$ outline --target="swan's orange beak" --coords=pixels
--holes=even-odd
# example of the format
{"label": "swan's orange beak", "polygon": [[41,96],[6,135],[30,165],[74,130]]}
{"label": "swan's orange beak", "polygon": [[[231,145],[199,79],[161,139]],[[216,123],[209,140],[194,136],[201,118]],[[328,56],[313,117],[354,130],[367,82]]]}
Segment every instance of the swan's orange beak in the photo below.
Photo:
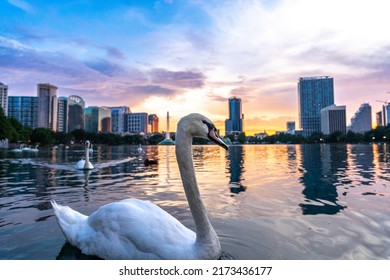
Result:
{"label": "swan's orange beak", "polygon": [[222,140],[219,136],[214,126],[214,129],[211,129],[208,134],[208,138],[213,142],[217,144],[227,150],[228,150],[228,147]]}

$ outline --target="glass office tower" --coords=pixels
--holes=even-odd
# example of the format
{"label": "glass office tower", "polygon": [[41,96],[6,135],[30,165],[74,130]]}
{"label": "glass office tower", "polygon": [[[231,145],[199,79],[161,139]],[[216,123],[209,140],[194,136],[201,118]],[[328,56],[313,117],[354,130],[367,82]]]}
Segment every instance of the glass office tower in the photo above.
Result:
{"label": "glass office tower", "polygon": [[84,129],[84,116],[85,102],[80,96],[72,95],[68,97],[68,132],[71,132],[77,129]]}
{"label": "glass office tower", "polygon": [[299,78],[298,83],[299,121],[300,127],[302,130],[304,136],[309,136],[313,133],[317,132],[321,132],[321,110],[329,106],[334,104],[334,92],[333,77],[321,76],[319,77],[307,77]]}
{"label": "glass office tower", "polygon": [[38,127],[38,97],[24,96],[8,96],[8,117],[13,118],[17,120],[24,126],[34,129]]}
{"label": "glass office tower", "polygon": [[241,99],[236,97],[232,97],[230,98],[229,99],[229,117],[230,118],[225,121],[225,128],[226,134],[229,134],[235,132],[242,132],[243,130],[243,116],[242,112]]}

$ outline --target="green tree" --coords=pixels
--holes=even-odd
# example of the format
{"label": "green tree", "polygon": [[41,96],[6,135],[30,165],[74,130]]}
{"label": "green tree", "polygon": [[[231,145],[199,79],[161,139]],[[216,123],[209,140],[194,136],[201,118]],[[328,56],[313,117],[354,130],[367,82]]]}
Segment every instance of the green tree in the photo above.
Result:
{"label": "green tree", "polygon": [[359,143],[364,141],[364,135],[360,134],[362,133],[357,133],[350,131],[348,131],[346,135],[346,142],[349,143]]}
{"label": "green tree", "polygon": [[32,129],[29,127],[24,127],[17,119],[13,118],[9,118],[9,121],[11,125],[15,130],[18,136],[18,140],[21,141],[25,142],[29,142],[31,138]]}
{"label": "green tree", "polygon": [[10,142],[17,142],[18,140],[18,134],[12,125],[10,121],[5,115],[2,107],[0,107],[0,139],[5,139],[6,137],[9,141]]}
{"label": "green tree", "polygon": [[343,138],[343,133],[339,131],[337,131],[327,136],[326,137],[326,142],[333,143],[343,142],[341,141],[344,139],[346,138],[344,136]]}
{"label": "green tree", "polygon": [[74,139],[76,143],[80,143],[85,141],[86,139],[86,133],[84,129],[76,129],[71,132],[71,135]]}
{"label": "green tree", "polygon": [[238,134],[237,139],[237,141],[241,144],[245,144],[246,142],[246,137],[245,132],[240,132],[242,133]]}
{"label": "green tree", "polygon": [[52,144],[53,138],[50,130],[46,128],[37,128],[32,131],[31,139],[32,143],[38,143],[41,145],[48,145]]}
{"label": "green tree", "polygon": [[319,143],[324,142],[325,137],[323,133],[321,132],[315,132],[310,135],[310,136],[306,138],[306,141],[310,143]]}
{"label": "green tree", "polygon": [[165,139],[165,136],[163,134],[157,133],[155,134],[154,134],[148,138],[148,143],[151,145],[156,145]]}

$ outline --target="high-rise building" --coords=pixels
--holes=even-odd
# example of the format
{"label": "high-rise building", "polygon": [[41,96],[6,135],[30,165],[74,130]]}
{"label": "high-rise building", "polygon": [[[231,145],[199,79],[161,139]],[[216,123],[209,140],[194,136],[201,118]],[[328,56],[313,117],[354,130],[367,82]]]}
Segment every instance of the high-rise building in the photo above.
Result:
{"label": "high-rise building", "polygon": [[288,121],[286,124],[287,131],[295,131],[295,121]]}
{"label": "high-rise building", "polygon": [[384,112],[380,111],[376,113],[376,120],[377,126],[383,126],[383,113]]}
{"label": "high-rise building", "polygon": [[243,132],[243,118],[242,110],[241,99],[236,97],[232,97],[228,99],[229,103],[229,117],[230,118],[225,121],[225,128],[226,134],[230,134],[236,132]]}
{"label": "high-rise building", "polygon": [[383,119],[383,125],[385,126],[389,126],[390,124],[390,104],[386,103],[386,105],[383,105],[383,117],[382,115]]}
{"label": "high-rise building", "polygon": [[38,127],[48,128],[52,131],[56,131],[57,127],[57,110],[58,106],[57,95],[57,87],[48,83],[44,84],[37,84],[38,106]]}
{"label": "high-rise building", "polygon": [[57,131],[67,133],[68,131],[68,98],[66,97],[59,97],[58,100],[57,119]]}
{"label": "high-rise building", "polygon": [[304,136],[310,136],[312,133],[321,131],[321,110],[328,106],[334,104],[334,91],[333,78],[326,76],[320,76],[316,77],[301,77],[298,81],[298,91],[299,113],[299,124]]}
{"label": "high-rise building", "polygon": [[117,133],[120,134],[125,132],[126,128],[126,115],[130,113],[131,112],[129,107],[125,106],[122,106],[118,107],[109,107],[111,110],[111,129],[113,133]]}
{"label": "high-rise building", "polygon": [[85,109],[85,131],[96,133],[103,132],[111,132],[111,111],[110,109],[106,107],[91,106],[86,108]]}
{"label": "high-rise building", "polygon": [[0,82],[0,107],[3,108],[4,114],[6,117],[8,114],[8,86]]}
{"label": "high-rise building", "polygon": [[34,129],[38,127],[38,123],[37,119],[38,113],[38,97],[32,96],[8,96],[8,117],[11,117],[17,120],[24,126]]}
{"label": "high-rise building", "polygon": [[147,134],[148,132],[148,114],[146,113],[130,113],[128,114],[127,115],[127,127],[126,132],[137,134],[141,133],[143,134]]}
{"label": "high-rise building", "polygon": [[84,114],[85,104],[84,100],[80,97],[75,95],[72,95],[68,97],[68,132],[71,132],[77,129],[84,129]]}
{"label": "high-rise building", "polygon": [[371,130],[372,128],[372,113],[371,106],[367,103],[363,103],[359,108],[351,119],[351,123],[350,128],[351,131],[357,133],[364,133]]}
{"label": "high-rise building", "polygon": [[148,131],[151,133],[158,133],[159,131],[159,119],[157,115],[155,114],[150,114],[148,117],[148,123],[150,127],[150,129]]}
{"label": "high-rise building", "polygon": [[331,134],[335,132],[339,132],[346,133],[346,106],[341,106],[331,105],[321,110],[321,132],[326,135],[327,135]]}
{"label": "high-rise building", "polygon": [[386,126],[390,125],[390,117],[389,119],[390,113],[390,104],[388,103],[384,103],[386,104],[382,106],[382,110],[376,113],[377,126]]}

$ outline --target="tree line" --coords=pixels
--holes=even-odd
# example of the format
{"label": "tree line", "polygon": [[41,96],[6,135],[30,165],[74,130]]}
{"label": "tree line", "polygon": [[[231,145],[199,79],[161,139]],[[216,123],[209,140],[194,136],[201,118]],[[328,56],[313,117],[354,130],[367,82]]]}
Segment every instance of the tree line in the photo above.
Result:
{"label": "tree line", "polygon": [[358,133],[350,131],[346,133],[341,132],[337,131],[329,135],[325,135],[320,132],[314,133],[310,136],[306,137],[299,135],[295,135],[286,133],[282,133],[275,135],[267,136],[262,139],[258,139],[255,137],[247,137],[246,140],[247,143],[252,143],[256,144],[267,143],[273,144],[278,143],[299,144],[310,143],[348,143],[353,144],[359,143],[382,142],[386,142],[390,140],[390,126],[379,126],[365,133]]}
{"label": "tree line", "polygon": [[81,143],[88,139],[93,143],[100,144],[117,145],[130,144],[155,145],[165,139],[165,134],[157,133],[147,137],[138,134],[132,135],[126,135],[122,136],[117,134],[109,133],[96,133],[88,132],[82,129],[75,130],[69,133],[59,132],[53,132],[46,128],[38,128],[32,129],[28,127],[24,127],[17,119],[6,117],[2,108],[0,106],[0,139],[8,139],[10,143],[23,143],[38,144],[43,146],[48,145],[68,144],[72,142],[77,143]]}
{"label": "tree line", "polygon": [[[100,144],[117,145],[130,144],[155,145],[165,139],[165,134],[159,133],[146,136],[138,134],[121,136],[121,135],[110,133],[96,133],[88,132],[82,129],[78,129],[68,133],[51,131],[45,128],[37,128],[33,129],[24,126],[16,119],[6,117],[2,108],[0,106],[0,139],[8,139],[10,143],[16,143],[20,142],[43,145],[49,145],[68,144],[72,141],[75,143],[81,143],[88,139],[93,143]],[[378,126],[378,127],[362,134],[349,131],[347,133],[335,132],[329,135],[325,135],[322,133],[315,133],[308,137],[304,137],[300,135],[295,135],[284,133],[268,136],[262,139],[259,139],[253,136],[245,136],[245,133],[227,135],[229,143],[250,144],[263,144],[267,143],[271,144],[280,143],[296,144],[313,143],[353,143],[376,142],[386,142],[390,140],[390,126]],[[206,144],[209,142],[204,139],[195,139],[193,144]],[[174,133],[171,139],[175,139]]]}

